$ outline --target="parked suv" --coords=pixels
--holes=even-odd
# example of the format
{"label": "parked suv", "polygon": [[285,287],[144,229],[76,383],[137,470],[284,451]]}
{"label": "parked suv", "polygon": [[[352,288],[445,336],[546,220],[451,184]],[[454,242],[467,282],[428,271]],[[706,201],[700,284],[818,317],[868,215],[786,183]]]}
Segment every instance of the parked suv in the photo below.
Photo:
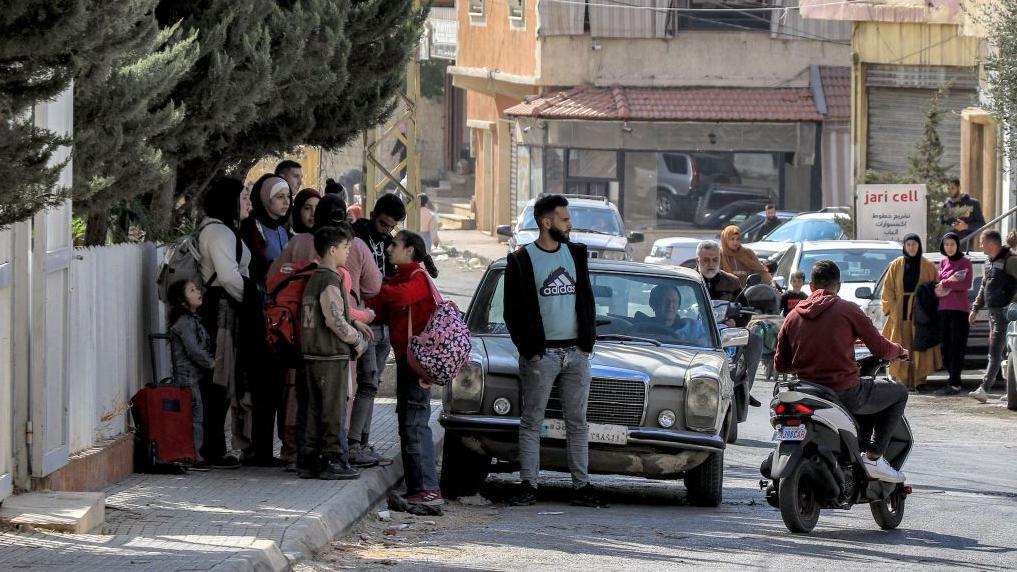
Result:
{"label": "parked suv", "polygon": [[[716,507],[722,500],[725,440],[731,428],[733,381],[726,349],[746,344],[749,332],[735,327],[719,333],[703,278],[696,271],[634,263],[591,260],[589,267],[596,307],[597,343],[591,358],[592,379],[587,414],[590,425],[589,466],[590,473],[634,475],[658,479],[684,478],[690,504]],[[489,473],[518,471],[518,435],[520,407],[519,356],[503,320],[505,259],[492,263],[479,285],[466,317],[473,337],[473,354],[458,377],[445,388],[441,423],[445,429],[441,479],[443,492],[451,498],[475,493]],[[551,470],[568,470],[560,390],[553,386],[542,429],[541,468]],[[655,288],[673,288],[679,293],[678,328],[665,326],[648,303]]]}
{"label": "parked suv", "polygon": [[715,183],[734,184],[741,183],[741,178],[734,166],[733,156],[719,154],[662,152],[657,154],[657,218],[692,220],[694,216],[699,199],[709,187]]}
{"label": "parked suv", "polygon": [[[642,242],[644,238],[643,234],[636,232],[626,233],[623,221],[616,207],[604,197],[580,195],[564,195],[569,201],[569,208],[573,229],[570,236],[571,241],[587,245],[590,258],[601,258],[611,260],[632,260],[632,244]],[[533,215],[533,209],[536,199],[531,199],[517,218],[518,222],[514,231],[510,225],[502,225],[497,228],[497,234],[508,237],[509,252],[535,241],[539,235],[538,227]]]}
{"label": "parked suv", "polygon": [[699,199],[694,221],[695,224],[701,226],[705,224],[710,214],[733,202],[740,201],[754,201],[758,204],[776,203],[776,194],[771,188],[744,185],[728,184],[718,184],[712,185]]}

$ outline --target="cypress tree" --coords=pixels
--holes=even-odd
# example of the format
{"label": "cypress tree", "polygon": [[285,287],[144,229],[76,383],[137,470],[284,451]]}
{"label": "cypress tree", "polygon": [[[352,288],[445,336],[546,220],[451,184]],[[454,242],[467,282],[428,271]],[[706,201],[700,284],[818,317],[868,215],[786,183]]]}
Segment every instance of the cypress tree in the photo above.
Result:
{"label": "cypress tree", "polygon": [[[88,222],[84,241],[88,245],[100,245],[107,241],[108,230],[113,218],[129,221],[147,214],[138,198],[156,191],[169,179],[169,171],[161,152],[151,141],[179,124],[184,119],[184,109],[166,97],[198,58],[195,34],[184,38],[177,24],[160,30],[154,11],[158,0],[127,0],[111,3],[100,0],[90,0],[88,8],[87,44],[84,53],[91,54],[89,60],[81,62],[75,83],[75,122],[74,203],[76,212]],[[114,241],[127,240],[125,228]]]}
{"label": "cypress tree", "polygon": [[69,144],[64,138],[33,125],[32,109],[34,105],[56,97],[69,86],[75,70],[73,56],[83,25],[83,4],[81,0],[18,0],[6,3],[0,13],[0,180],[5,181],[0,196],[0,228],[25,219],[42,209],[57,204],[66,198],[67,191],[56,187],[63,164],[49,164],[59,146]]}

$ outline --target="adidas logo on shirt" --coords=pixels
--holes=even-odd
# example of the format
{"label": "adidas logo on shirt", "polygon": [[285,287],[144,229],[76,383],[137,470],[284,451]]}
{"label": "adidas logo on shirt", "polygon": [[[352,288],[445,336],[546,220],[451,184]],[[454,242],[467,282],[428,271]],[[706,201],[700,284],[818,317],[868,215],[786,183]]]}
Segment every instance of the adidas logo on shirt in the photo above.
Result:
{"label": "adidas logo on shirt", "polygon": [[576,294],[575,279],[566,271],[564,267],[560,267],[551,273],[545,281],[540,290],[540,294],[545,297],[558,296],[567,296]]}

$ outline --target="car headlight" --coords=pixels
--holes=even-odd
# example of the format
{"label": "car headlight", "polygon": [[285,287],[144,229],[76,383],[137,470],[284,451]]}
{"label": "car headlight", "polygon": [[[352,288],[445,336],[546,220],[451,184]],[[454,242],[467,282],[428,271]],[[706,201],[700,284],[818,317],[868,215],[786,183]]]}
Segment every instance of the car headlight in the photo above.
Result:
{"label": "car headlight", "polygon": [[474,413],[479,412],[482,403],[484,386],[484,370],[482,365],[475,361],[469,361],[462,368],[447,390],[450,395],[450,406],[453,411],[465,413]]}
{"label": "car headlight", "polygon": [[601,258],[607,260],[611,260],[620,261],[625,260],[627,254],[623,251],[610,250],[606,250],[601,253]]}
{"label": "car headlight", "polygon": [[691,378],[686,385],[686,422],[689,428],[701,431],[712,431],[715,427],[720,405],[720,384],[717,379],[707,378]]}
{"label": "car headlight", "polygon": [[511,410],[511,402],[507,398],[503,397],[499,397],[494,401],[493,405],[493,409],[496,414],[501,415],[507,415]]}
{"label": "car headlight", "polygon": [[676,414],[674,411],[665,409],[660,412],[658,416],[658,425],[663,428],[670,428],[674,426],[676,419]]}

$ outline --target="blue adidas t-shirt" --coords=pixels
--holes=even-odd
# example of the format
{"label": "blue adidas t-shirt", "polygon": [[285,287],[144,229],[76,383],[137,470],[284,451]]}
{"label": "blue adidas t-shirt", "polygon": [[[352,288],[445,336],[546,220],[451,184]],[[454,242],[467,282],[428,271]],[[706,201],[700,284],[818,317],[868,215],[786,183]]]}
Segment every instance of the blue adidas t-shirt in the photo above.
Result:
{"label": "blue adidas t-shirt", "polygon": [[545,340],[573,340],[578,338],[578,327],[576,309],[576,267],[570,251],[566,245],[559,245],[557,251],[549,252],[542,249],[534,243],[530,243],[526,248],[532,264],[545,336]]}

